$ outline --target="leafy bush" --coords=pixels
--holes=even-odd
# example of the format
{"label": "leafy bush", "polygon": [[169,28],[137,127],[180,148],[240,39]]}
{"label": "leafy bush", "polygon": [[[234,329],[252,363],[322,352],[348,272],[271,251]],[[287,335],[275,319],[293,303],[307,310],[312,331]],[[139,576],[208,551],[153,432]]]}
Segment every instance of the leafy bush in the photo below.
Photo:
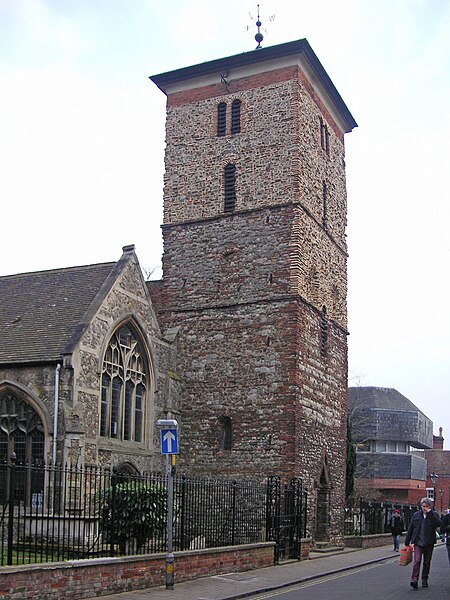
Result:
{"label": "leafy bush", "polygon": [[167,522],[167,506],[168,496],[166,487],[155,484],[142,484],[138,485],[132,481],[127,481],[103,491],[99,500],[99,518],[100,530],[109,542],[118,545],[122,554],[133,545],[137,553],[151,537],[162,538],[166,530]]}

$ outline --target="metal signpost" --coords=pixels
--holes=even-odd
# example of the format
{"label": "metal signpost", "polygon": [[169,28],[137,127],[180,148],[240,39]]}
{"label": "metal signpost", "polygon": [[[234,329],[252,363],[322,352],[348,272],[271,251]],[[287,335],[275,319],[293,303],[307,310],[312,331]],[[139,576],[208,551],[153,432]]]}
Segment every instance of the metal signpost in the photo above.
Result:
{"label": "metal signpost", "polygon": [[172,419],[161,419],[156,422],[156,425],[160,431],[161,447],[161,453],[167,456],[168,497],[167,534],[167,547],[166,566],[165,570],[166,574],[166,589],[174,590],[174,566],[173,543],[173,479],[175,472],[176,453],[178,455],[178,424],[176,420]]}

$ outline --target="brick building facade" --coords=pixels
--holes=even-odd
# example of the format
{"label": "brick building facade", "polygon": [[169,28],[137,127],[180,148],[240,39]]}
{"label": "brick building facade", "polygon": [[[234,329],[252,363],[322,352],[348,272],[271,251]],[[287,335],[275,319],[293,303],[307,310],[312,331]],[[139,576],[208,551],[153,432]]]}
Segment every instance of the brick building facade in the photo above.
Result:
{"label": "brick building facade", "polygon": [[357,125],[305,39],[150,77],[167,96],[166,140],[163,237],[164,242],[161,322],[178,330],[183,396],[180,464],[202,474],[260,477],[279,473],[283,478],[300,477],[309,491],[310,523],[317,523],[312,532],[318,540],[341,540],[345,481],[347,390],[347,290],[346,203],[344,134]]}
{"label": "brick building facade", "polygon": [[439,434],[433,436],[433,447],[424,451],[426,462],[427,460],[427,478],[426,485],[429,494],[434,497],[436,510],[440,513],[445,513],[450,507],[450,451],[444,449],[444,440],[442,427],[439,427]]}

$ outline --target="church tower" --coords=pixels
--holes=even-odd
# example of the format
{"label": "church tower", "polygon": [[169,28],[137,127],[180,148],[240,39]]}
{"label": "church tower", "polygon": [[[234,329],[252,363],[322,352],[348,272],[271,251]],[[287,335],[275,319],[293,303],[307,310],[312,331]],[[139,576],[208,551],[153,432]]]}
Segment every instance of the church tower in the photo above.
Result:
{"label": "church tower", "polygon": [[260,478],[278,474],[285,480],[300,476],[309,494],[310,518],[316,539],[336,541],[341,537],[345,486],[347,390],[347,269],[344,135],[357,124],[307,41],[303,39],[152,76],[151,80],[167,95],[166,145],[164,190],[162,323],[178,332],[182,385],[180,466],[200,474]]}

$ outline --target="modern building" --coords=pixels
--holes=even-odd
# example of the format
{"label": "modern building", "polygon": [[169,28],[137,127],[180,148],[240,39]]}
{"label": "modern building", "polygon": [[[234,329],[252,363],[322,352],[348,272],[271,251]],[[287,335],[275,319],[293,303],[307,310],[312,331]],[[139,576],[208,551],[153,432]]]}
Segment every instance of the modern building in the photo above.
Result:
{"label": "modern building", "polygon": [[349,416],[351,421],[353,437],[357,452],[356,476],[360,482],[364,482],[376,499],[398,502],[414,503],[427,494],[426,486],[427,470],[426,449],[432,448],[433,443],[432,422],[411,401],[394,389],[375,387],[352,387],[348,389]]}

